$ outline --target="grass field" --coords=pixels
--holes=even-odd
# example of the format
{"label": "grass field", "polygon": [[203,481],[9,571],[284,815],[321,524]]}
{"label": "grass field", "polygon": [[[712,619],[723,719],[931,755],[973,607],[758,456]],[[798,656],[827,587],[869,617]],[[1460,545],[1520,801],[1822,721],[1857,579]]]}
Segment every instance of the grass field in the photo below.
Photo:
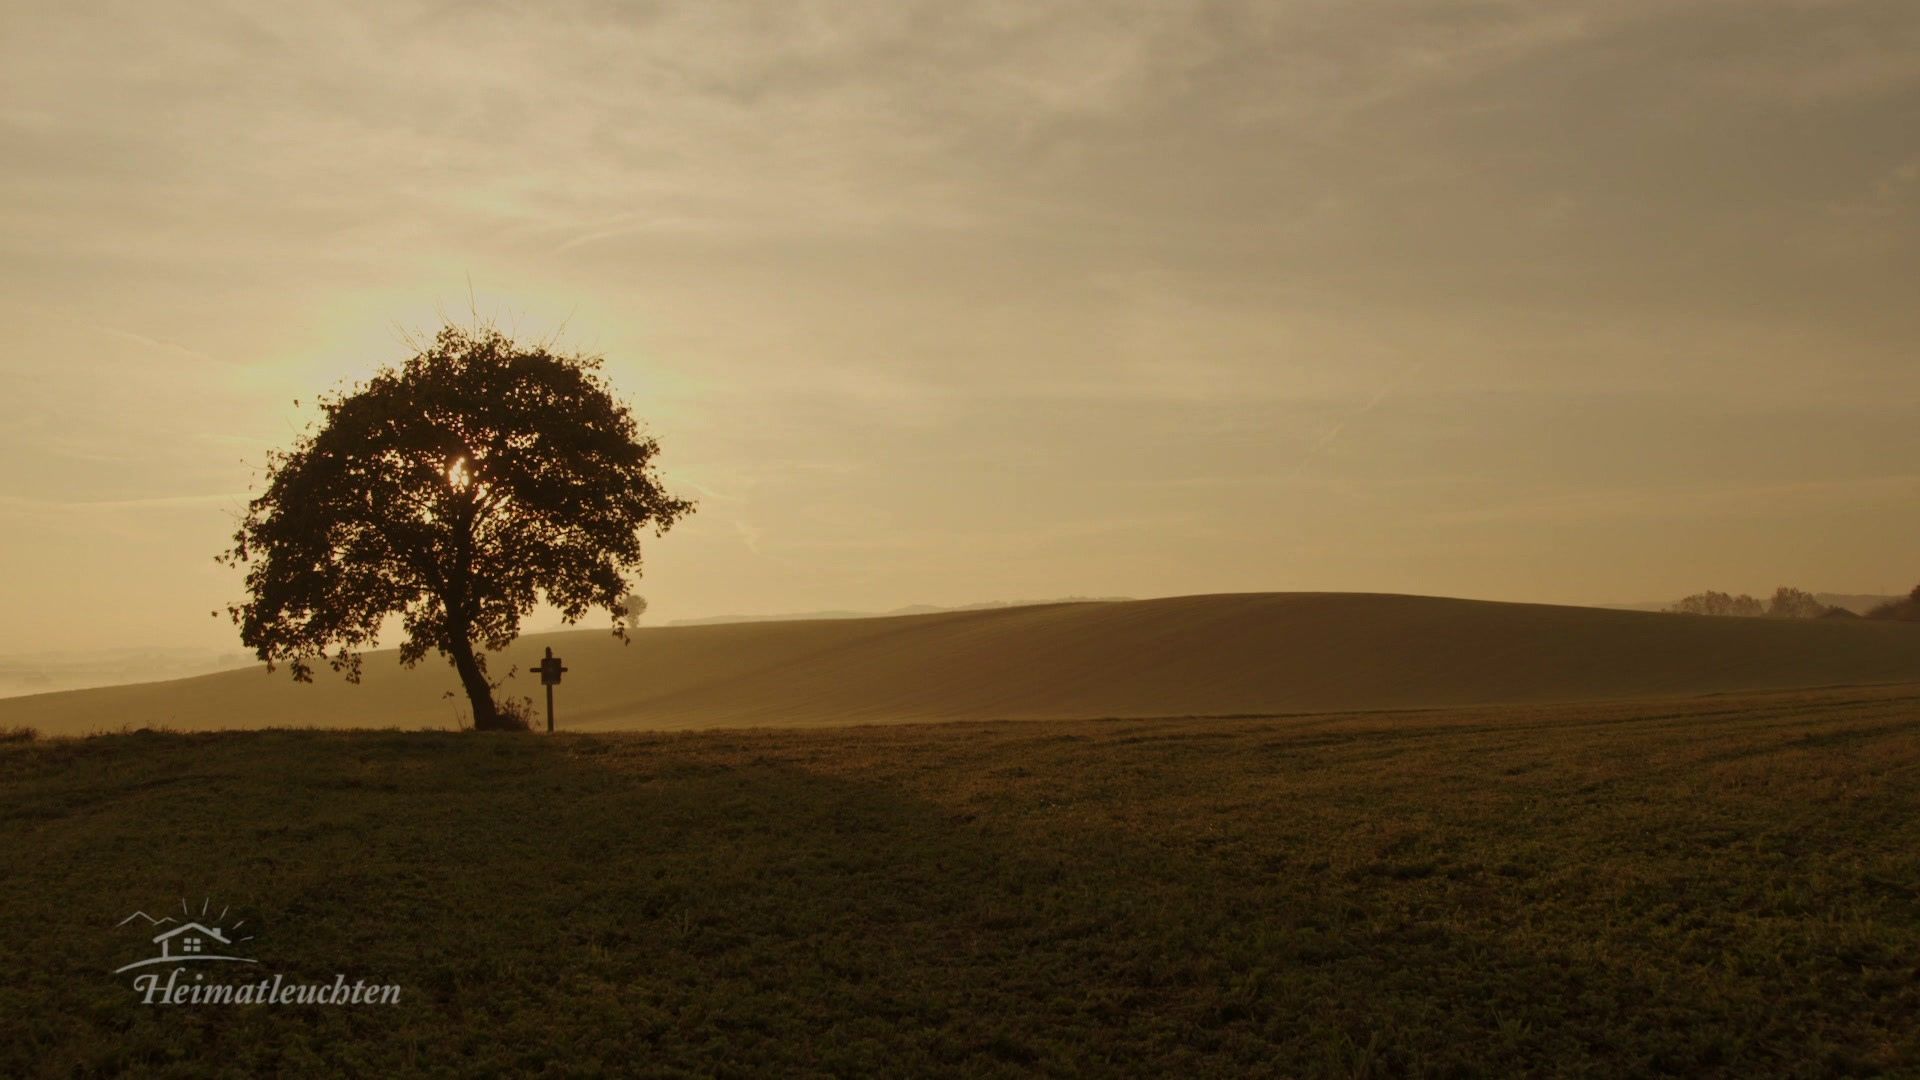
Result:
{"label": "grass field", "polygon": [[[0,1073],[712,1075],[1714,1075],[1734,1077],[1916,1074],[1920,1064],[1920,687],[1608,705],[1274,718],[947,724],[815,730],[538,736],[357,732],[146,734],[1,743]],[[244,916],[265,970],[319,982],[340,973],[404,987],[398,1006],[142,1006],[118,966],[152,950],[128,913],[177,908],[182,897]]]}

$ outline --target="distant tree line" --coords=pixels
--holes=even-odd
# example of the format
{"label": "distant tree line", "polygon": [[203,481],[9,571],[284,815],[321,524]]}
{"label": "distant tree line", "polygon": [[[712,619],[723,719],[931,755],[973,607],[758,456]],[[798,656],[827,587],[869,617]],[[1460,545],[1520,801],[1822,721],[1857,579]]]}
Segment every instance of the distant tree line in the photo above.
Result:
{"label": "distant tree line", "polygon": [[1708,591],[1688,596],[1666,610],[1676,613],[1734,617],[1819,618],[1838,614],[1852,615],[1844,609],[1829,606],[1816,599],[1811,593],[1795,588],[1783,586],[1778,588],[1771,599],[1764,602],[1748,594],[1733,595],[1716,591]]}
{"label": "distant tree line", "polygon": [[[1665,609],[1669,612],[1687,614],[1734,617],[1807,618],[1856,617],[1856,613],[1848,608],[1826,605],[1809,592],[1784,586],[1776,590],[1771,599],[1764,602],[1750,595],[1708,591],[1689,596]],[[1920,622],[1920,586],[1916,586],[1907,596],[1888,600],[1867,611],[1864,617],[1878,620]]]}

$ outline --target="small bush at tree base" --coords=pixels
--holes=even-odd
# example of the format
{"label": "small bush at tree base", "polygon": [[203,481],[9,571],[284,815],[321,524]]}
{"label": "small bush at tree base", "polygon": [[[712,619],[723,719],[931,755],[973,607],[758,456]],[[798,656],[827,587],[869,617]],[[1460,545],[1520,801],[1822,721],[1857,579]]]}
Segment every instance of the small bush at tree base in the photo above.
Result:
{"label": "small bush at tree base", "polygon": [[496,706],[498,713],[496,728],[504,730],[531,730],[534,726],[534,707],[531,699],[522,697],[501,700]]}

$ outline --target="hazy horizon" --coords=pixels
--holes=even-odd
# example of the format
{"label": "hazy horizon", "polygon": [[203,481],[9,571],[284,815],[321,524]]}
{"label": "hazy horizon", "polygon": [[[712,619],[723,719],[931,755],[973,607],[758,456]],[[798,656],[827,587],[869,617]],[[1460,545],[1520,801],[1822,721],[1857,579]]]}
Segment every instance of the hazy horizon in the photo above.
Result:
{"label": "hazy horizon", "polygon": [[[237,643],[223,647],[186,647],[159,645],[55,650],[21,653],[0,652],[0,699],[37,694],[173,680],[258,665],[259,661]],[[741,612],[655,621],[642,617],[641,629],[708,627],[753,622],[823,621],[985,611],[1037,605],[1083,602],[1099,603],[1168,601],[1182,597],[1077,596],[986,601],[948,606],[911,604],[884,610],[815,609],[803,611]],[[1863,614],[1884,601],[1898,599],[1891,594],[1838,594],[1821,591],[1814,594],[1819,601]],[[561,632],[606,633],[605,628],[591,622],[570,627],[561,623],[556,613],[546,613],[523,626],[523,636]],[[1667,611],[1677,598],[1657,601],[1617,602],[1592,606],[1603,609],[1645,612]],[[379,648],[392,649],[398,645],[398,635],[384,639]],[[424,669],[440,677],[440,665],[429,662]]]}
{"label": "hazy horizon", "polygon": [[1920,576],[1909,539],[1920,532],[1920,126],[1920,17],[1899,2],[1364,3],[785,6],[707,4],[675,13],[603,4],[457,10],[422,3],[257,12],[235,4],[97,10],[13,4],[0,17],[0,246],[9,342],[0,410],[0,653],[147,646],[237,649],[221,608],[243,590],[213,559],[267,450],[290,443],[318,393],[406,356],[400,332],[480,315],[608,358],[607,375],[662,442],[664,482],[701,510],[648,548],[649,624],[731,613],[967,604],[997,597],[1343,590],[1584,604],[1631,603],[1708,589],[1904,593]]}

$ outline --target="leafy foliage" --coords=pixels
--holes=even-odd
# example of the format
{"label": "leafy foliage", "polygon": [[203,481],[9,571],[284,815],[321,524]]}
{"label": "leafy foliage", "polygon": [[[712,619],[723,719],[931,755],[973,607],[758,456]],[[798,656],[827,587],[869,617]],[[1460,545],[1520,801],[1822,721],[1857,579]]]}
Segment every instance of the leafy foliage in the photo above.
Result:
{"label": "leafy foliage", "polygon": [[1668,610],[1676,613],[1721,616],[1756,617],[1765,613],[1760,601],[1749,595],[1743,594],[1735,596],[1711,590],[1684,598]]}
{"label": "leafy foliage", "polygon": [[1769,617],[1784,618],[1819,618],[1825,616],[1831,609],[1811,594],[1796,588],[1782,586],[1778,588],[1769,602],[1766,613]]}
{"label": "leafy foliage", "polygon": [[620,606],[614,610],[615,618],[620,621],[623,630],[637,626],[648,607],[648,602],[645,597],[637,593],[629,593],[621,598]]}
{"label": "leafy foliage", "polygon": [[405,364],[322,402],[323,423],[288,451],[269,456],[267,490],[252,501],[222,561],[247,567],[248,600],[228,608],[245,642],[263,661],[288,663],[296,680],[309,680],[318,658],[357,682],[361,650],[374,644],[385,620],[397,612],[405,628],[400,657],[409,666],[436,650],[451,659],[473,706],[475,727],[503,726],[477,644],[497,651],[517,637],[520,621],[542,596],[573,623],[598,606],[614,614],[616,634],[624,635],[628,578],[640,574],[642,529],[662,533],[694,507],[664,492],[652,464],[659,450],[598,375],[598,358],[554,355],[544,347],[522,348],[492,328],[469,330],[448,326]]}
{"label": "leafy foliage", "polygon": [[1666,610],[1674,613],[1737,617],[1820,618],[1835,610],[1817,599],[1814,595],[1798,588],[1783,586],[1765,603],[1748,594],[1733,595],[1711,590],[1686,597]]}

